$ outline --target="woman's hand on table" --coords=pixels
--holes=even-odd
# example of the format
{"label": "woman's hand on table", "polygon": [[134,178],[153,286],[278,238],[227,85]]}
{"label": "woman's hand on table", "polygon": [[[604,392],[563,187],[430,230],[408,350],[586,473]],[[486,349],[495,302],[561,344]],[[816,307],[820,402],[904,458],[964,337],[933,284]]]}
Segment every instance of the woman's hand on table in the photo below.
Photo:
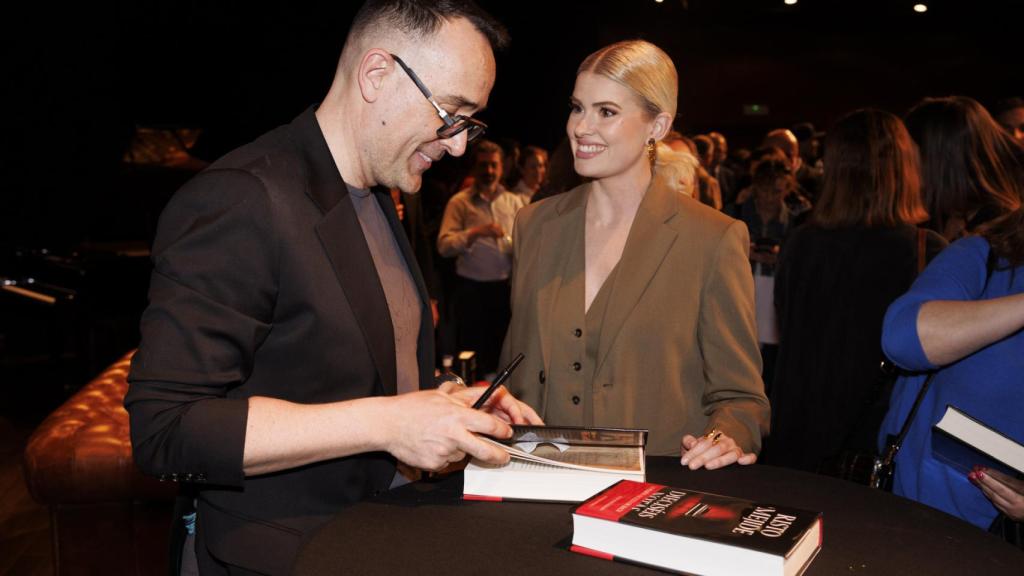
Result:
{"label": "woman's hand on table", "polygon": [[681,464],[693,470],[703,467],[710,470],[719,468],[733,464],[748,465],[756,462],[757,454],[744,452],[730,436],[716,430],[712,431],[698,438],[688,434],[681,439]]}
{"label": "woman's hand on table", "polygon": [[985,496],[992,502],[994,506],[1012,520],[1019,522],[1024,520],[1024,480],[1019,480],[992,469],[980,467],[976,467],[968,476],[969,480],[982,491]]}

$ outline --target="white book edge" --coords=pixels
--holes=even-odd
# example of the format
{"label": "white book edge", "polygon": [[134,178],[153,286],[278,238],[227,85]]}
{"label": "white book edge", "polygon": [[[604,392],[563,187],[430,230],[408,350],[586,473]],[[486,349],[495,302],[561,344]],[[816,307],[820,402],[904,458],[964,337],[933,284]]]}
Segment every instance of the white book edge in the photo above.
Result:
{"label": "white book edge", "polygon": [[947,405],[946,411],[935,427],[1020,472],[1024,473],[1024,446],[998,432],[976,420],[954,406]]}
{"label": "white book edge", "polygon": [[536,462],[514,459],[504,466],[494,466],[481,463],[473,459],[464,470],[463,496],[492,497],[517,500],[534,500],[560,502],[581,502],[623,479],[646,482],[645,473],[625,473],[603,470],[578,470]]}

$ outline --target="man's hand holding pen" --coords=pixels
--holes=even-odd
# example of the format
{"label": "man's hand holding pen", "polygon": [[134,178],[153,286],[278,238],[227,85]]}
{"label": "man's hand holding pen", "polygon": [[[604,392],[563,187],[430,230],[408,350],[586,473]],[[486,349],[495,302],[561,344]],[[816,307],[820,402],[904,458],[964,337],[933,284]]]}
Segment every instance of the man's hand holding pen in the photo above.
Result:
{"label": "man's hand holding pen", "polygon": [[513,433],[509,424],[544,424],[532,408],[518,400],[501,384],[519,362],[514,362],[488,387],[467,387],[455,381],[445,381],[438,389],[403,394],[392,398],[395,418],[385,418],[380,424],[387,438],[386,450],[407,465],[427,471],[440,471],[469,455],[487,463],[502,464],[508,461],[508,453],[479,439],[476,435],[481,434],[498,438],[508,438]]}

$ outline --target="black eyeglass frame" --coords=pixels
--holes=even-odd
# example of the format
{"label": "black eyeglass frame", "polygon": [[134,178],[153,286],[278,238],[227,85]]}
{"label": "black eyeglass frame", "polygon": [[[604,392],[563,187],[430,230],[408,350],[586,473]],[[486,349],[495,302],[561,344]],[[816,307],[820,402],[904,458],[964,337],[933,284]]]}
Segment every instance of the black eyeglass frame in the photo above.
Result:
{"label": "black eyeglass frame", "polygon": [[401,67],[436,111],[445,125],[437,129],[437,136],[441,139],[450,139],[467,130],[467,143],[471,142],[483,134],[487,128],[486,124],[473,118],[462,115],[450,115],[435,101],[430,90],[424,84],[411,68],[407,66],[401,58],[393,54],[389,54]]}

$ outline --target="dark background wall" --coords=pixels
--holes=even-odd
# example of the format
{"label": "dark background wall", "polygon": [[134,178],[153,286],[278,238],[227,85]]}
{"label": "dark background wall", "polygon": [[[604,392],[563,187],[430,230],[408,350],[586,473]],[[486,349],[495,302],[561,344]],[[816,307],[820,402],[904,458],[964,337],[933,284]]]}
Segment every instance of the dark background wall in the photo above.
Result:
{"label": "dark background wall", "polygon": [[[148,190],[119,190],[119,160],[135,124],[202,127],[204,132],[193,153],[209,160],[294,116],[326,91],[356,2],[302,0],[226,3],[193,1],[128,2],[60,8],[42,2],[8,19],[4,66],[9,102],[6,108],[0,243],[72,245],[79,239],[145,235],[147,230],[127,224],[132,204]],[[600,46],[624,38],[643,37],[664,47],[675,59],[681,75],[679,127],[685,132],[722,131],[737,145],[754,145],[764,130],[808,119],[824,129],[845,111],[862,106],[878,106],[900,113],[922,96],[963,93],[987,102],[1002,96],[1024,94],[1020,63],[1022,2],[983,0],[930,1],[928,13],[916,14],[907,0],[805,0],[788,7],[780,0],[596,0],[482,0],[482,4],[508,25],[514,39],[511,50],[499,58],[498,80],[485,118],[493,127],[492,134],[553,148],[561,137],[575,68],[584,56]],[[744,104],[767,106],[768,116],[744,116]]]}
{"label": "dark background wall", "polygon": [[[310,0],[232,2],[144,0],[67,5],[39,2],[10,2],[0,23],[2,91],[0,154],[0,279],[46,281],[66,289],[52,306],[0,290],[0,387],[34,393],[35,388],[4,384],[46,380],[56,395],[83,382],[138,341],[138,317],[144,305],[149,268],[145,253],[163,204],[192,171],[127,165],[120,160],[137,126],[202,128],[191,154],[208,162],[295,116],[325,93],[357,2]],[[479,0],[508,26],[514,39],[510,52],[499,56],[497,82],[484,118],[492,127],[490,134],[553,148],[562,137],[576,66],[590,52],[613,41],[640,36],[661,46],[675,59],[681,78],[678,128],[687,133],[722,130],[735,146],[754,146],[766,130],[808,120],[825,129],[841,114],[857,107],[878,106],[900,114],[924,95],[968,94],[986,103],[1003,96],[1024,95],[1020,57],[1023,2],[1012,0],[933,0],[927,14],[915,14],[908,0],[802,0],[794,7],[777,0]],[[756,104],[769,112],[758,117],[743,114],[744,106]],[[454,168],[449,158],[431,172]]]}

